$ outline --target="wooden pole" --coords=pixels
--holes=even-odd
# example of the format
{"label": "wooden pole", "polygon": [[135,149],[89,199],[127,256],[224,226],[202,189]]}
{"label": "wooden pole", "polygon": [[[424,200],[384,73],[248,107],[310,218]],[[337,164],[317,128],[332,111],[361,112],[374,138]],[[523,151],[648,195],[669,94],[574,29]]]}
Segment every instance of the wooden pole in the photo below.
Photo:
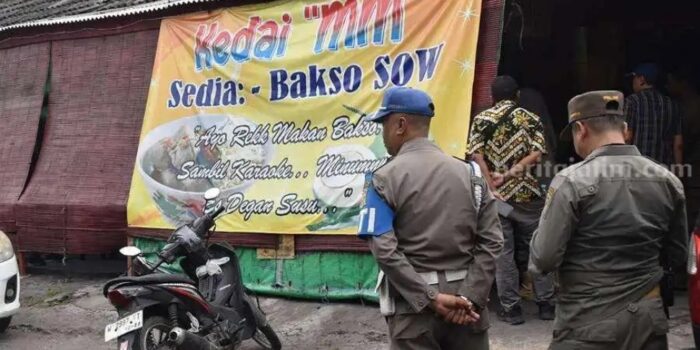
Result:
{"label": "wooden pole", "polygon": [[[132,265],[132,257],[128,256],[130,257],[127,257],[127,275],[129,276],[133,276]],[[133,244],[133,237],[129,236],[127,236],[127,244],[128,246],[132,246]]]}
{"label": "wooden pole", "polygon": [[20,276],[27,276],[26,265],[25,255],[23,251],[18,251],[15,253],[18,265],[18,268]]}

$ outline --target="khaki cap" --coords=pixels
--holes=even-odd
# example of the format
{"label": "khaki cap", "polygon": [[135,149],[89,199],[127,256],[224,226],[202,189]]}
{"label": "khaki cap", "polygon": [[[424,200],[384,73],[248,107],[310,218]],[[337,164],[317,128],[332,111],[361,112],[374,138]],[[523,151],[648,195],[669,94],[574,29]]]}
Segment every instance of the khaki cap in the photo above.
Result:
{"label": "khaki cap", "polygon": [[624,117],[624,93],[613,90],[605,90],[603,91],[593,91],[584,93],[576,96],[570,100],[568,104],[569,122],[559,136],[564,139],[570,140],[572,137],[571,129],[573,124],[578,121],[604,116],[615,116]]}

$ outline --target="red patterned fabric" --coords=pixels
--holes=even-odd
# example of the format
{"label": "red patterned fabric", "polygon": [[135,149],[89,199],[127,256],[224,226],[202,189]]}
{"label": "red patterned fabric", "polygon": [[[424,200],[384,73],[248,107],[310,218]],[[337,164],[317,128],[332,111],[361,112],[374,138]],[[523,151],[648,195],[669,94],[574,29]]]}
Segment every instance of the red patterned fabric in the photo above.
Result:
{"label": "red patterned fabric", "polygon": [[493,80],[496,76],[500,59],[500,51],[502,34],[505,0],[483,0],[481,17],[479,38],[477,46],[477,58],[475,68],[475,77],[473,97],[472,116],[492,106],[492,101],[490,87]]}

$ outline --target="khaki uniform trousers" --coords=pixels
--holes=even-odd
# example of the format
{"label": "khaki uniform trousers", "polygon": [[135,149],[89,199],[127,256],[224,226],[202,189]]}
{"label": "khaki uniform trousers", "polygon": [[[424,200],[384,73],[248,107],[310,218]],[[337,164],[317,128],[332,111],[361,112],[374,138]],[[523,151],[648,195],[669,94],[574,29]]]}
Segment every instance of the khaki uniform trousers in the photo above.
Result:
{"label": "khaki uniform trousers", "polygon": [[[428,306],[422,313],[415,313],[409,304],[399,296],[396,300],[396,314],[386,318],[391,340],[390,350],[489,350],[489,340],[487,330],[489,326],[488,308],[482,309],[480,321],[473,325],[463,326],[452,324],[445,321],[437,315]],[[455,294],[462,281],[447,283],[442,281],[440,291]]]}
{"label": "khaki uniform trousers", "polygon": [[387,317],[391,342],[390,350],[489,350],[488,331],[476,331],[468,326],[461,326],[447,323],[430,311],[418,314],[404,314]]}
{"label": "khaki uniform trousers", "polygon": [[662,301],[657,295],[653,297],[646,297],[635,303],[630,303],[626,309],[604,320],[598,321],[588,325],[574,329],[566,329],[554,332],[554,337],[549,349],[556,350],[668,350],[667,334],[669,328]]}

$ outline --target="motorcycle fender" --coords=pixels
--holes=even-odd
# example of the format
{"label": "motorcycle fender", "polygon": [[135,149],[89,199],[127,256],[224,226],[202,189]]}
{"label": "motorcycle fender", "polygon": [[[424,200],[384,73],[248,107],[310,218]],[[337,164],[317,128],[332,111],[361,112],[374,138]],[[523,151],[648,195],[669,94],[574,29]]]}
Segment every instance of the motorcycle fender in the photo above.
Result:
{"label": "motorcycle fender", "polygon": [[137,302],[132,302],[127,308],[123,309],[119,309],[117,310],[119,317],[130,314],[136,312],[140,310],[144,310],[144,313],[147,313],[147,310],[152,307],[163,303],[157,300],[149,299],[142,299]]}
{"label": "motorcycle fender", "polygon": [[267,321],[266,317],[259,308],[255,305],[247,294],[244,294],[243,300],[248,307],[252,314],[258,327],[259,328],[267,326]]}

